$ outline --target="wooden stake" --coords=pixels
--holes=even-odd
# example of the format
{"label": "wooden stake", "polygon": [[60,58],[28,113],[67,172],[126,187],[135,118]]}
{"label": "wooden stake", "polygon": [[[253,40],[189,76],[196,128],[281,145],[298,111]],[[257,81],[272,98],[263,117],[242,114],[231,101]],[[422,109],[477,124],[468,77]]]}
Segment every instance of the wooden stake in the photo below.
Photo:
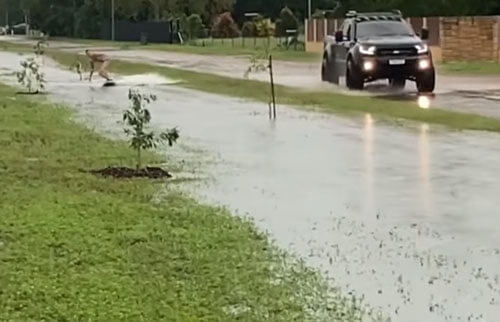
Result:
{"label": "wooden stake", "polygon": [[273,119],[276,119],[276,109],[275,90],[274,85],[273,70],[272,59],[272,55],[269,55],[269,62],[270,80],[271,87],[272,103],[272,113]]}

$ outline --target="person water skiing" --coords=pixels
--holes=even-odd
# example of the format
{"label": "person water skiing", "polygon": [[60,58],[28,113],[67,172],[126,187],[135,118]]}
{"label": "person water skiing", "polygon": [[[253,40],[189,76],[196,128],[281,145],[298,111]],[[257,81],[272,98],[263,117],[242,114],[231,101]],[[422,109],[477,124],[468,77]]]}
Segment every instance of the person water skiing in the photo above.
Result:
{"label": "person water skiing", "polygon": [[85,52],[86,54],[90,59],[90,63],[91,71],[89,77],[89,81],[92,81],[92,77],[95,70],[96,64],[100,64],[100,66],[98,70],[98,74],[108,82],[111,82],[112,80],[109,75],[107,68],[109,66],[110,62],[110,58],[106,55],[101,53],[91,52],[88,48]]}

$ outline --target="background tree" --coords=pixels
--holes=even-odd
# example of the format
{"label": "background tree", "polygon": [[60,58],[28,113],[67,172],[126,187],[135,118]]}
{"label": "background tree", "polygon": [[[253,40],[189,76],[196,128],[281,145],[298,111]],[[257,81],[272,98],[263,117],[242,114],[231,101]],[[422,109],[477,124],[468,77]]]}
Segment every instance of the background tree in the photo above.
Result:
{"label": "background tree", "polygon": [[[115,13],[117,20],[146,21],[167,20],[184,16],[188,17],[194,14],[198,15],[207,27],[211,27],[216,23],[220,24],[220,13],[232,12],[231,20],[237,22],[241,26],[246,22],[245,13],[255,12],[278,23],[277,34],[282,34],[284,29],[296,29],[296,26],[288,25],[285,21],[294,16],[300,26],[307,15],[307,0],[301,0],[119,0],[115,0]],[[24,22],[26,17],[31,26],[51,35],[62,36],[93,37],[99,37],[104,26],[109,26],[110,18],[111,0],[0,0],[0,25],[5,25],[8,19],[10,25],[15,25]],[[334,15],[339,17],[344,15],[347,10],[356,10],[363,11],[400,9],[405,16],[443,16],[466,15],[487,15],[500,14],[500,0],[421,0],[417,1],[399,0],[340,0],[341,6]],[[335,8],[337,0],[312,0],[313,12],[318,11],[318,17],[323,17],[322,11]],[[232,36],[236,34],[234,26],[227,30]],[[248,26],[245,31],[250,31]],[[286,14],[287,19],[282,16]]]}
{"label": "background tree", "polygon": [[254,37],[257,35],[256,30],[256,26],[254,21],[247,21],[243,24],[241,32],[244,37]]}
{"label": "background tree", "polygon": [[199,37],[204,27],[201,17],[197,14],[191,14],[187,19],[187,28],[188,38],[191,39],[195,39]]}
{"label": "background tree", "polygon": [[312,14],[312,18],[315,19],[324,19],[325,17],[325,12],[322,10],[316,9]]}
{"label": "background tree", "polygon": [[226,12],[221,14],[217,17],[212,29],[212,36],[216,37],[225,38],[237,37],[239,34],[238,26],[234,21],[230,12]]}
{"label": "background tree", "polygon": [[276,27],[277,31],[280,36],[286,36],[287,34],[286,30],[290,30],[292,29],[297,30],[299,26],[299,24],[298,20],[294,14],[288,7],[284,7],[281,11],[280,13],[279,24],[277,22]]}

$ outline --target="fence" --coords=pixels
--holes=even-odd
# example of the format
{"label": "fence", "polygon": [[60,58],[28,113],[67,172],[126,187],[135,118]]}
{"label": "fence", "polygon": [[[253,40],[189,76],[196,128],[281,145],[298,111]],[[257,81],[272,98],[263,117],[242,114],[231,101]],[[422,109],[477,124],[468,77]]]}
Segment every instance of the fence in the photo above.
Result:
{"label": "fence", "polygon": [[[435,60],[440,61],[473,60],[479,60],[500,61],[500,16],[480,16],[478,17],[412,17],[406,19],[418,34],[423,27],[429,29],[429,38],[427,42],[431,49]],[[306,51],[315,51],[319,52],[323,51],[323,42],[326,35],[333,35],[335,31],[339,29],[343,22],[343,19],[315,19],[313,20],[306,20]]]}
{"label": "fence", "polygon": [[[115,23],[115,40],[120,41],[141,41],[141,35],[147,34],[147,41],[154,43],[172,43],[175,36],[173,35],[175,28],[171,22],[144,22],[136,23],[125,21],[119,21]],[[111,29],[107,23],[102,30],[102,39],[111,39]]]}
{"label": "fence", "polygon": [[304,50],[304,42],[300,40],[296,41],[292,38],[282,37],[237,37],[235,38],[201,38],[194,40],[187,41],[188,44],[193,46],[226,48],[227,49],[233,48],[238,49],[261,49],[267,47],[271,49]]}

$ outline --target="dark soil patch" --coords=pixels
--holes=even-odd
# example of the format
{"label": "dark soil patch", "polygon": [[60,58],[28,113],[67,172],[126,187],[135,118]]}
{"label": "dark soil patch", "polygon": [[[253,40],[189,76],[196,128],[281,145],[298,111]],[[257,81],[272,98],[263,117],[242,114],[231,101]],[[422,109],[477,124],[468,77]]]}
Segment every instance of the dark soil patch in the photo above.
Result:
{"label": "dark soil patch", "polygon": [[108,167],[103,169],[97,170],[92,170],[89,172],[96,175],[100,175],[105,177],[122,178],[148,178],[152,179],[171,178],[172,176],[169,172],[157,167],[147,167],[143,169],[138,170],[126,167]]}
{"label": "dark soil patch", "polygon": [[47,93],[45,92],[36,91],[34,92],[19,92],[19,91],[14,94],[19,95],[47,95]]}

